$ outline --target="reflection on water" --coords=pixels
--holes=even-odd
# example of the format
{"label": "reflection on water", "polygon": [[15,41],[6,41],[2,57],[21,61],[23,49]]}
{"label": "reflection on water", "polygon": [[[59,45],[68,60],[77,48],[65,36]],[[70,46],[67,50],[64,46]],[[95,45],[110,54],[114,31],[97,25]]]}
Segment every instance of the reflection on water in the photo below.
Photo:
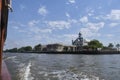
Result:
{"label": "reflection on water", "polygon": [[26,53],[22,54],[18,53],[5,53],[4,56],[6,57],[5,60],[7,64],[7,65],[12,77],[12,80],[120,80],[120,75],[119,77],[120,71],[120,55],[84,55],[60,54],[30,54]]}

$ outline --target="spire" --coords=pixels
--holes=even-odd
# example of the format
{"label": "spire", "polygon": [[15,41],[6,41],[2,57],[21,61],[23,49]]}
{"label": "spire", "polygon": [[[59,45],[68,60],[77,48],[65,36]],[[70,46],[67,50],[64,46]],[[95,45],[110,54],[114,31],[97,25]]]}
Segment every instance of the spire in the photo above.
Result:
{"label": "spire", "polygon": [[79,32],[79,38],[80,38],[82,34]]}

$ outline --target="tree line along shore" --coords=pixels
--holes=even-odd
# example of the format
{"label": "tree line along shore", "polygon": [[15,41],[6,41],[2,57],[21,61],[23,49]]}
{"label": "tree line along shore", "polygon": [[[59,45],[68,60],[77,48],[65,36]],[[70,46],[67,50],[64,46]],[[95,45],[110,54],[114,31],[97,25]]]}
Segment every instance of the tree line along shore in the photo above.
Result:
{"label": "tree line along shore", "polygon": [[13,52],[11,53],[16,52],[21,53],[25,52],[32,53],[41,53],[45,52],[50,53],[50,52],[54,53],[58,52],[59,53],[68,53],[66,52],[73,53],[78,53],[80,52],[84,54],[85,53],[92,53],[96,54],[99,53],[99,52],[104,54],[104,53],[108,51],[108,52],[112,52],[113,53],[117,51],[118,53],[120,50],[120,45],[119,43],[115,45],[112,44],[114,43],[109,43],[109,44],[108,46],[104,46],[99,40],[94,39],[94,40],[89,41],[87,45],[80,46],[70,45],[65,45],[57,43],[53,44],[41,45],[43,44],[38,44],[33,47],[31,46],[24,46],[19,48],[15,48],[9,49],[4,50],[4,52]]}

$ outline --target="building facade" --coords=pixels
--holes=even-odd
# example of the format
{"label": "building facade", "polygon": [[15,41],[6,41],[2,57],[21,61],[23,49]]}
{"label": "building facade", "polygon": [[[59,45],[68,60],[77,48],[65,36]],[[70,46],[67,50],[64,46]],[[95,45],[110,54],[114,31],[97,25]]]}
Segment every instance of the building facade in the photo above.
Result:
{"label": "building facade", "polygon": [[79,51],[83,49],[82,48],[84,41],[81,33],[79,33],[78,36],[78,38],[74,40],[72,40],[72,45],[76,46],[75,50],[76,49],[75,51]]}
{"label": "building facade", "polygon": [[59,52],[63,51],[64,47],[62,44],[55,43],[57,44],[49,44],[45,47],[47,47],[47,51],[50,51],[57,52],[55,51]]}

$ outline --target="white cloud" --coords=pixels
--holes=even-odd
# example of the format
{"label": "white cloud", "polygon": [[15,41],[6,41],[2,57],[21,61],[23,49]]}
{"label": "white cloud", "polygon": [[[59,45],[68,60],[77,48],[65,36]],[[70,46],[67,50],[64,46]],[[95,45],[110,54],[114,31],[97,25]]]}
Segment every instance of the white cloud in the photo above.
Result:
{"label": "white cloud", "polygon": [[111,13],[106,16],[106,19],[115,20],[120,20],[120,10],[111,10]]}
{"label": "white cloud", "polygon": [[[39,20],[33,20],[28,22],[28,26],[30,26],[29,29],[30,31],[37,34],[42,33],[52,33],[52,29],[40,27],[43,23],[44,25],[44,23],[40,22]],[[42,24],[40,25],[38,24]]]}
{"label": "white cloud", "polygon": [[[74,41],[78,36],[78,34],[64,34],[62,35],[54,35],[55,41],[53,43],[57,42],[68,45],[71,45],[73,39]],[[54,40],[53,38],[52,40]]]}
{"label": "white cloud", "polygon": [[49,13],[48,12],[45,6],[43,6],[38,9],[38,13],[43,16],[45,16]]}
{"label": "white cloud", "polygon": [[88,13],[88,16],[92,16],[94,14],[92,13]]}
{"label": "white cloud", "polygon": [[89,7],[86,8],[86,14],[87,12],[88,16],[93,16],[95,11],[93,8]]}
{"label": "white cloud", "polygon": [[88,13],[88,16],[93,16],[95,11],[94,9],[90,8],[86,8],[86,12]]}
{"label": "white cloud", "polygon": [[113,34],[107,34],[106,36],[110,38],[114,36]]}
{"label": "white cloud", "polygon": [[115,27],[119,25],[120,23],[110,23],[109,26],[111,27]]}
{"label": "white cloud", "polygon": [[76,2],[75,0],[68,0],[70,4],[71,3],[72,4]]}
{"label": "white cloud", "polygon": [[100,33],[98,33],[99,30],[104,27],[104,22],[100,22],[98,23],[86,23],[84,28],[81,28],[80,30],[83,35],[83,36],[87,38],[87,37],[100,36]]}
{"label": "white cloud", "polygon": [[32,33],[38,34],[43,33],[41,34],[46,33],[52,33],[52,30],[50,29],[41,29],[40,27],[34,26],[36,27],[31,27],[30,26],[29,31]]}
{"label": "white cloud", "polygon": [[100,36],[101,34],[97,32],[102,28],[103,28],[105,23],[104,22],[94,23],[88,22],[88,18],[89,17],[85,16],[81,18],[80,21],[81,22],[83,23],[84,27],[80,29],[80,30],[83,35],[83,36],[87,38],[87,37]]}
{"label": "white cloud", "polygon": [[41,29],[40,32],[45,33],[52,33],[52,30],[50,29]]}
{"label": "white cloud", "polygon": [[89,7],[87,7],[86,10],[87,13],[94,13],[95,11],[93,8]]}
{"label": "white cloud", "polygon": [[70,39],[71,40],[77,38],[79,36],[76,34],[65,34],[62,36],[68,38],[68,41]]}
{"label": "white cloud", "polygon": [[[78,20],[70,19],[66,21],[62,20],[64,21],[58,21],[60,20],[56,21],[49,21],[43,22],[45,21],[41,22],[40,20],[32,20],[27,23],[28,24],[23,25],[25,24],[19,24],[14,22],[13,24],[15,24],[17,26],[24,25],[24,28],[24,29],[20,27],[19,26],[19,30],[16,30],[16,33],[21,32],[20,34],[27,38],[28,39],[23,38],[25,39],[21,38],[21,40],[17,40],[17,43],[21,44],[17,46],[19,47],[27,45],[34,45],[38,43],[46,44],[51,43],[56,43],[54,42],[58,43],[62,43],[71,44],[71,40],[75,38],[77,36],[73,34],[68,34],[60,35],[52,34],[52,30],[56,29],[60,30],[58,29],[66,29],[70,28],[71,24],[78,22],[76,21]],[[14,46],[12,47],[16,47],[16,45],[12,45],[11,47]],[[62,37],[57,37],[60,36]],[[7,44],[9,44],[8,42]],[[43,24],[45,25],[42,25]],[[43,27],[40,27],[41,26]]]}
{"label": "white cloud", "polygon": [[100,20],[105,20],[118,21],[120,20],[120,9],[114,9],[110,11],[111,12],[105,15],[99,15],[94,17],[95,19]]}
{"label": "white cloud", "polygon": [[94,16],[94,19],[99,20],[103,17],[100,16],[96,16],[95,18]]}
{"label": "white cloud", "polygon": [[70,14],[66,12],[66,17],[70,18]]}
{"label": "white cloud", "polygon": [[99,22],[101,23],[87,23],[86,26],[90,29],[96,32],[97,31],[101,28],[105,27],[104,26],[104,22]]}
{"label": "white cloud", "polygon": [[6,45],[5,44],[4,49],[9,49],[13,48],[18,47],[21,45],[16,41],[14,39],[12,40],[8,38],[5,43]]}
{"label": "white cloud", "polygon": [[69,45],[73,44],[72,43],[72,40],[74,40],[79,36],[76,34],[65,34],[61,36],[62,41],[64,38],[64,44]]}
{"label": "white cloud", "polygon": [[[39,20],[32,20],[28,22],[27,24],[22,24],[17,22],[9,22],[9,26],[12,26],[13,29],[16,29],[16,32],[21,32],[22,34],[23,32],[26,33],[26,36],[30,34],[39,34],[42,33],[43,34],[43,33],[52,33],[52,29],[48,28],[48,27],[43,27],[42,23],[43,24],[42,22],[39,21]],[[39,27],[42,26],[42,27]],[[41,25],[40,25],[41,24]],[[23,29],[24,28],[24,29]]]}
{"label": "white cloud", "polygon": [[21,27],[25,27],[27,26],[19,22],[13,21],[9,21],[8,24],[8,26],[14,26]]}
{"label": "white cloud", "polygon": [[49,21],[47,22],[48,26],[49,26],[53,29],[66,29],[70,28],[71,25],[70,22],[64,21]]}
{"label": "white cloud", "polygon": [[83,17],[79,20],[83,23],[84,23],[88,22],[88,17],[86,16]]}
{"label": "white cloud", "polygon": [[81,28],[81,30],[80,30],[84,37],[86,38],[91,37],[100,36],[101,34],[93,31],[88,28]]}
{"label": "white cloud", "polygon": [[75,19],[68,19],[68,22],[71,24],[75,24],[79,23],[79,21]]}
{"label": "white cloud", "polygon": [[31,20],[33,21],[29,21],[28,24],[30,27],[34,26],[40,22],[37,20]]}
{"label": "white cloud", "polygon": [[[26,27],[27,26],[23,24],[18,22],[12,21],[11,20],[8,24],[8,28],[11,28],[12,26],[13,30],[14,28],[16,32],[25,32],[25,29],[22,29]],[[9,27],[9,26],[10,26],[11,27]],[[10,29],[8,29],[8,30],[9,30]]]}

